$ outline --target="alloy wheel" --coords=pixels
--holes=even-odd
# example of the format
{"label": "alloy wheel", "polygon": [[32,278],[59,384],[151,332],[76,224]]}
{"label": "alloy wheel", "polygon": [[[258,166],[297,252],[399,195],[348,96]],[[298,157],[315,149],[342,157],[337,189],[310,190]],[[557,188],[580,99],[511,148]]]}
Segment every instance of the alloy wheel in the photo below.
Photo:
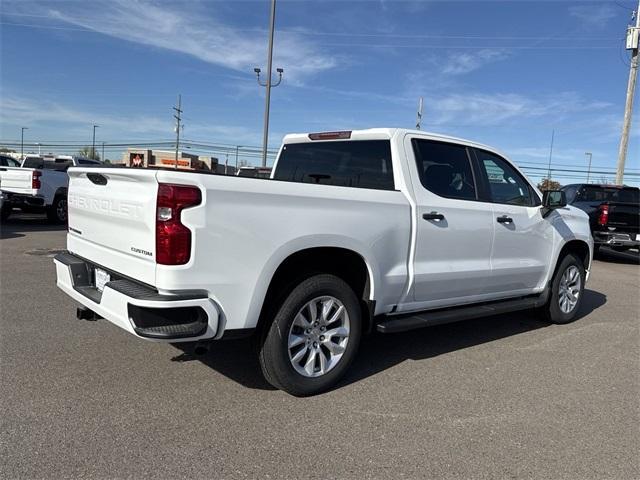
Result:
{"label": "alloy wheel", "polygon": [[306,377],[318,377],[324,375],[333,369],[340,361],[345,351],[349,340],[350,328],[350,322],[348,313],[343,303],[333,296],[321,296],[313,299],[306,303],[299,311],[295,317],[288,334],[288,352],[290,361],[296,372]]}

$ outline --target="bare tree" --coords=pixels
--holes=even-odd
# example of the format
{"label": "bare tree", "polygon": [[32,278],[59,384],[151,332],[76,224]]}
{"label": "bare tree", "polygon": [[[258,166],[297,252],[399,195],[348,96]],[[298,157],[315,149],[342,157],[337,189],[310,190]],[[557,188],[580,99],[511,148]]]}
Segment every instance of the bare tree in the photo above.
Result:
{"label": "bare tree", "polygon": [[100,160],[100,156],[98,152],[97,151],[93,151],[92,147],[88,146],[86,146],[81,148],[78,152],[79,156],[87,158],[96,160]]}

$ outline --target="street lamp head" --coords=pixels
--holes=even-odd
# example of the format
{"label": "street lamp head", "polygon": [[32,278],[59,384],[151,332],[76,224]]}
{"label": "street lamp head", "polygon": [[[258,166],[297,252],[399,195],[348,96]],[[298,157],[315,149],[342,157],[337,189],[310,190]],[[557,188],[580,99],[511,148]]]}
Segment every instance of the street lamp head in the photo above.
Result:
{"label": "street lamp head", "polygon": [[277,73],[282,74],[284,72],[283,68],[278,68],[276,69]]}
{"label": "street lamp head", "polygon": [[255,69],[254,67],[254,72],[259,75],[261,71],[261,69],[257,67]]}

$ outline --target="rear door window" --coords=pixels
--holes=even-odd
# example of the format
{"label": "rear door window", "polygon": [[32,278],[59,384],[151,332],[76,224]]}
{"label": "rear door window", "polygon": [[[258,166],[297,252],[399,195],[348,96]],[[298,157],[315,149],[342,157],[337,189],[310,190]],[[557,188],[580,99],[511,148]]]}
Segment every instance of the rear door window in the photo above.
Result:
{"label": "rear door window", "polygon": [[286,144],[283,148],[277,163],[275,173],[273,178],[277,180],[371,189],[394,190],[394,181],[390,145],[389,140],[363,140],[361,141],[342,141]]}
{"label": "rear door window", "polygon": [[442,197],[466,200],[477,200],[477,191],[470,159],[466,146],[461,145],[414,138],[412,142],[419,175],[422,185],[431,192]]}

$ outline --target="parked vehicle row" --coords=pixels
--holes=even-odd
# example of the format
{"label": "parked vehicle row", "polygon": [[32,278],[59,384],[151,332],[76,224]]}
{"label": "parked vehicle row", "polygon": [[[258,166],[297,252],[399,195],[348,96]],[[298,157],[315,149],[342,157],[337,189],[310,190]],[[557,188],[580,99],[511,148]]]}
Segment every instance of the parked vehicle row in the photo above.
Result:
{"label": "parked vehicle row", "polygon": [[506,157],[493,148],[457,138],[400,129],[373,129],[369,130],[286,135],[270,179],[233,177],[169,170],[70,168],[67,252],[56,256],[57,286],[83,306],[78,311],[78,318],[93,319],[102,317],[139,338],[163,342],[206,341],[252,335],[263,374],[272,385],[298,396],[326,391],[344,375],[355,356],[362,335],[373,330],[389,333],[532,307],[551,322],[568,323],[577,317],[592,260],[593,246],[587,213],[566,204],[565,191],[546,192],[544,196]]}
{"label": "parked vehicle row", "polygon": [[71,166],[102,166],[100,161],[80,157],[62,156],[50,160],[37,156],[27,155],[20,165],[13,157],[1,156],[0,177],[0,186],[3,196],[3,202],[0,211],[0,220],[6,221],[16,208],[26,212],[46,213],[48,220],[53,223],[65,223],[67,218],[67,190],[69,178],[66,170]]}

